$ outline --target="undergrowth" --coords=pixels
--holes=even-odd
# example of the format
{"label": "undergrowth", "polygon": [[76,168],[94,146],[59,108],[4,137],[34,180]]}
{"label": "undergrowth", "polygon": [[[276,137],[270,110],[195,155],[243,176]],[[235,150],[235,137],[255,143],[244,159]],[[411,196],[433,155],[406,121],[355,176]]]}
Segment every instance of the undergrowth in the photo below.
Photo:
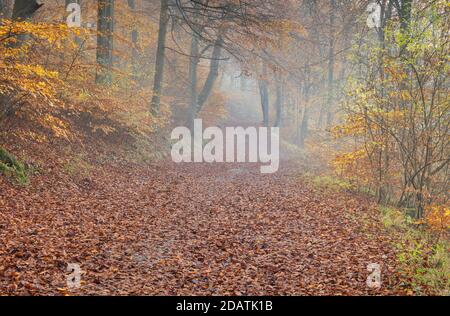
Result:
{"label": "undergrowth", "polygon": [[393,231],[399,235],[399,239],[394,245],[397,251],[400,268],[400,272],[411,280],[408,286],[410,294],[425,294],[427,289],[431,289],[433,293],[440,295],[450,295],[450,255],[448,250],[450,249],[450,243],[446,236],[417,225],[415,219],[408,215],[408,212],[394,208],[382,207],[381,210],[383,223],[386,228]]}
{"label": "undergrowth", "polygon": [[0,173],[5,175],[6,177],[14,179],[18,183],[22,185],[26,185],[29,181],[28,174],[30,170],[25,164],[20,161],[6,150],[0,147]]}
{"label": "undergrowth", "polygon": [[[448,230],[439,232],[418,221],[414,217],[411,209],[400,209],[393,207],[379,206],[380,214],[380,219],[384,227],[388,230],[390,234],[395,234],[396,238],[392,245],[396,250],[400,273],[404,278],[408,284],[399,284],[411,295],[423,295],[431,292],[436,295],[450,295],[450,244],[448,236]],[[306,173],[303,178],[317,189],[330,192],[357,191],[370,196],[370,192],[365,192],[355,187],[350,183],[337,177],[326,175],[319,175]],[[362,222],[365,217],[362,213],[359,217]]]}

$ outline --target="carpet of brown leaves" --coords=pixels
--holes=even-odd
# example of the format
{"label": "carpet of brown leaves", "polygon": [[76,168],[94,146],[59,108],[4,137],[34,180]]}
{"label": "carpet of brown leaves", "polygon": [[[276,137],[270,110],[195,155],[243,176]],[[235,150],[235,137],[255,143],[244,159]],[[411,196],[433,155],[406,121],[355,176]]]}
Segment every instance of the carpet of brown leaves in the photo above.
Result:
{"label": "carpet of brown leaves", "polygon": [[[261,175],[257,166],[232,164],[212,165],[176,165],[165,163],[147,168],[113,169],[97,172],[92,178],[73,181],[67,177],[48,174],[34,177],[28,187],[17,187],[0,178],[0,294],[7,295],[328,295],[363,295],[402,294],[396,272],[395,254],[389,244],[389,237],[382,229],[368,201],[341,194],[325,194],[308,187],[288,165],[273,175]],[[83,271],[81,288],[77,290],[68,289],[66,283],[68,263],[78,263]],[[381,263],[383,287],[379,290],[366,287],[369,263]],[[359,214],[366,214],[366,223],[362,225]]]}

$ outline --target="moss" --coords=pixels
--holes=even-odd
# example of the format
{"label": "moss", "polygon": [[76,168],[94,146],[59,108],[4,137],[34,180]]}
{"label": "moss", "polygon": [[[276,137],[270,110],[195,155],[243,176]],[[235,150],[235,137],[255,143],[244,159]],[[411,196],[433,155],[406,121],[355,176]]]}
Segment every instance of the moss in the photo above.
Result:
{"label": "moss", "polygon": [[27,174],[28,174],[26,166],[3,148],[0,148],[0,172],[6,176],[15,179],[18,183],[23,185],[27,184],[29,180]]}

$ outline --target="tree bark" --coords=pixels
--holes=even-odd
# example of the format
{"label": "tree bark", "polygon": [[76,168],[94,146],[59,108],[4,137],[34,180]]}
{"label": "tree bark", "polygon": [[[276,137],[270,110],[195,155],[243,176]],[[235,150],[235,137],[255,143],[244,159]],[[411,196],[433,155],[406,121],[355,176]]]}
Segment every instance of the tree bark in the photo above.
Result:
{"label": "tree bark", "polygon": [[269,93],[268,89],[266,75],[267,77],[267,67],[264,61],[263,60],[263,64],[262,69],[263,69],[261,78],[258,81],[261,100],[263,119],[263,125],[267,127],[269,127]]}
{"label": "tree bark", "polygon": [[223,39],[221,35],[219,35],[214,45],[213,52],[211,57],[209,73],[204,85],[198,97],[197,109],[197,113],[201,111],[201,110],[211,93],[219,74],[219,67],[222,47],[223,43]]}
{"label": "tree bark", "polygon": [[412,0],[404,0],[400,1],[396,1],[400,19],[400,23],[402,32],[406,32],[409,26],[411,20],[412,14]]}
{"label": "tree bark", "polygon": [[[132,43],[131,58],[132,78],[136,81],[140,80],[139,79],[139,61],[138,63],[139,57],[138,43],[139,39],[139,33],[135,25],[133,25],[133,28],[131,32],[131,41]],[[128,4],[130,9],[135,15],[136,5],[135,0],[128,0]]]}
{"label": "tree bark", "polygon": [[164,66],[165,50],[167,30],[168,25],[169,21],[169,9],[168,0],[161,0],[161,6],[158,37],[158,44],[155,65],[155,70],[153,90],[153,96],[151,102],[151,112],[155,114],[159,113],[161,100],[163,77],[164,79]]}
{"label": "tree bark", "polygon": [[6,12],[6,5],[5,0],[0,0],[0,15],[1,17],[5,16]]}
{"label": "tree bark", "polygon": [[96,83],[103,84],[109,85],[112,81],[113,51],[113,43],[114,21],[114,0],[98,0],[98,15],[97,54],[96,58],[99,69],[96,76]]}
{"label": "tree bark", "polygon": [[281,76],[280,75],[277,79],[276,86],[276,114],[275,127],[280,127],[282,123],[282,113],[284,100],[283,89],[283,84]]}
{"label": "tree bark", "polygon": [[305,80],[303,92],[304,108],[302,119],[302,121],[299,128],[300,129],[299,134],[298,144],[300,148],[304,148],[305,146],[305,141],[308,135],[309,131],[309,118],[310,114],[309,103],[311,87],[311,77],[310,68],[308,67],[305,72]]}
{"label": "tree bark", "polygon": [[334,103],[334,72],[335,60],[334,56],[335,52],[335,36],[334,32],[335,20],[336,0],[331,0],[330,28],[331,32],[329,41],[329,52],[328,75],[328,84],[327,107],[327,129],[330,129],[333,123],[334,116],[333,112],[334,110],[333,101]]}
{"label": "tree bark", "polygon": [[12,17],[12,9],[13,9],[11,0],[0,0],[0,26],[1,24],[1,19],[7,19]]}
{"label": "tree bark", "polygon": [[[12,14],[12,20],[26,20],[30,19],[43,4],[38,4],[36,0],[16,0],[13,7]],[[20,47],[27,37],[27,34],[20,34],[16,36],[17,40],[12,46],[15,47]]]}
{"label": "tree bark", "polygon": [[197,114],[198,108],[198,104],[197,81],[197,77],[199,58],[199,36],[195,31],[192,35],[190,54],[189,72],[190,92],[190,108],[189,123],[191,128],[193,129],[193,125]]}
{"label": "tree bark", "polygon": [[36,0],[15,0],[13,9],[12,18],[15,20],[25,20],[31,18],[35,13],[43,4],[39,4]]}

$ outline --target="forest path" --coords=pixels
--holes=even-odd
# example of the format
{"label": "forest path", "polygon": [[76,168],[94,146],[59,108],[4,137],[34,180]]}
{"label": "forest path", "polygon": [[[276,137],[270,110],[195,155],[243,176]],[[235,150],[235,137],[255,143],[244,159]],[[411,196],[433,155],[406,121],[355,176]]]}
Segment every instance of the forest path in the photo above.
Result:
{"label": "forest path", "polygon": [[[397,284],[394,254],[388,243],[388,237],[372,216],[364,226],[359,219],[361,214],[370,214],[368,203],[342,194],[329,195],[318,192],[303,183],[300,176],[288,165],[282,164],[279,172],[269,175],[260,174],[259,166],[231,164],[181,164],[166,163],[145,169],[115,170],[75,184],[63,180],[50,180],[44,176],[34,180],[33,186],[22,188],[9,187],[0,193],[0,294],[53,294],[218,295],[238,294],[259,295],[396,294],[391,284]],[[67,263],[78,263],[84,271],[81,289],[69,290],[66,285]],[[367,265],[371,263],[381,263],[383,287],[379,290],[367,288],[366,281],[368,276]]]}

